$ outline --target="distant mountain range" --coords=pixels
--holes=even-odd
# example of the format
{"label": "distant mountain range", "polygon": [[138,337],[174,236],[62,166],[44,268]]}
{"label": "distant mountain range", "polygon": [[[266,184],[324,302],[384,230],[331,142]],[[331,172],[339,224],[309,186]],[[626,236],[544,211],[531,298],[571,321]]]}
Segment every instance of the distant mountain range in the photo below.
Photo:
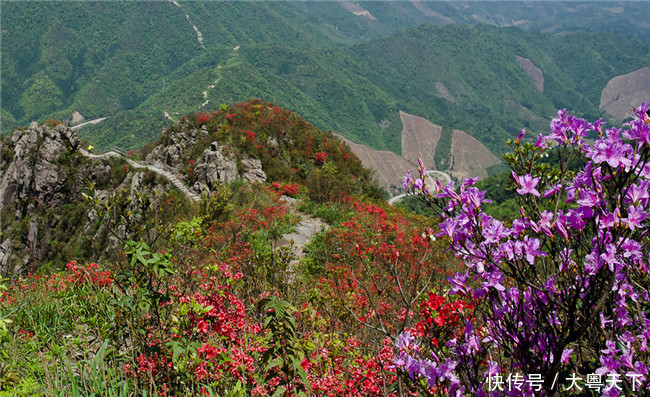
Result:
{"label": "distant mountain range", "polygon": [[[156,138],[162,129],[188,112],[215,111],[224,103],[232,104],[256,97],[293,109],[319,128],[328,129],[373,148],[403,154],[403,114],[419,116],[442,128],[435,161],[442,170],[451,166],[454,130],[465,131],[497,156],[504,150],[504,139],[515,135],[521,128],[542,129],[557,108],[569,108],[590,119],[605,115],[605,106],[626,90],[637,89],[637,98],[649,84],[642,69],[650,65],[650,30],[640,16],[647,12],[641,3],[628,2],[568,3],[536,2],[177,2],[9,2],[2,5],[2,131],[37,120],[69,120],[75,110],[87,119],[107,117],[103,122],[81,128],[79,133],[100,148],[135,148]],[[608,103],[603,103],[604,88],[614,77],[631,73],[635,84],[609,86]],[[619,113],[626,105],[619,100],[616,105]],[[596,34],[585,30],[609,30]]]}

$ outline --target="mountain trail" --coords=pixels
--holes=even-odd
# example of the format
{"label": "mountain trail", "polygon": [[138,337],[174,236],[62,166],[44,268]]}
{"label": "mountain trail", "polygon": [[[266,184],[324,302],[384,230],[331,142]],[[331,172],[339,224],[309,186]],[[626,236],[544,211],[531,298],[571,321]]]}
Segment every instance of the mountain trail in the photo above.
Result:
{"label": "mountain trail", "polygon": [[282,237],[277,243],[276,249],[283,247],[288,247],[294,255],[294,259],[289,264],[287,268],[287,276],[291,282],[294,278],[293,274],[301,259],[307,257],[304,249],[305,245],[309,243],[314,235],[322,231],[326,231],[330,226],[319,218],[315,218],[303,212],[296,209],[297,200],[284,196],[280,199],[287,203],[286,207],[292,213],[300,216],[301,220],[294,228],[294,232],[285,234]]}
{"label": "mountain trail", "polygon": [[81,123],[70,127],[70,129],[75,130],[86,125],[92,124],[96,124],[108,118],[109,117],[101,117],[103,118],[99,118]]}
{"label": "mountain trail", "polygon": [[186,18],[196,33],[197,35],[197,40],[203,49],[205,49],[204,43],[203,42],[203,38],[202,34],[198,29],[192,22],[190,19],[189,15],[184,11],[182,6],[176,1],[174,0],[170,0],[171,3],[180,8],[185,15]]}
{"label": "mountain trail", "polygon": [[[190,201],[195,202],[200,201],[200,196],[193,192],[183,183],[179,177],[170,171],[155,166],[142,164],[141,163],[131,159],[125,158],[130,165],[137,169],[148,169],[166,178],[171,184],[185,195]],[[91,153],[83,149],[79,149],[80,153],[85,156],[91,158],[102,159],[112,157],[124,157],[118,153],[113,151],[110,151],[100,155]]]}

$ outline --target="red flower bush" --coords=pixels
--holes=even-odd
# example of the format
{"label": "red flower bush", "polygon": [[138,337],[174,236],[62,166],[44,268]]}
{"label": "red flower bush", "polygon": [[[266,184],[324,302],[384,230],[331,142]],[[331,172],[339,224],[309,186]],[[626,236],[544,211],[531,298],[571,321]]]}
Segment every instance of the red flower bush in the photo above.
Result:
{"label": "red flower bush", "polygon": [[209,122],[210,120],[210,114],[202,112],[201,112],[197,114],[198,118],[199,124],[205,124]]}
{"label": "red flower bush", "polygon": [[327,157],[327,152],[325,151],[320,151],[322,152],[315,153],[314,162],[315,160],[316,165],[322,165],[325,161],[326,155]]}

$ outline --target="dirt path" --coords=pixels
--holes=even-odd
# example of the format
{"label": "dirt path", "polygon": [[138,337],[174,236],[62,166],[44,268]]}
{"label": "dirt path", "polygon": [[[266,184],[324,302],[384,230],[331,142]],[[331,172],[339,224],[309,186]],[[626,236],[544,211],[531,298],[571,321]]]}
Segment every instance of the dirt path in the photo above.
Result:
{"label": "dirt path", "polygon": [[96,124],[108,118],[109,117],[102,117],[104,118],[100,118],[84,122],[71,127],[70,128],[70,129],[75,130],[86,125],[91,124]]}
{"label": "dirt path", "polygon": [[[200,196],[193,192],[182,182],[178,176],[167,170],[151,165],[145,165],[133,160],[125,158],[128,163],[135,168],[140,169],[148,169],[166,178],[169,182],[186,196],[190,201],[195,202],[200,201]],[[124,157],[113,151],[98,155],[91,153],[83,149],[79,149],[82,155],[91,158],[102,159],[110,157]]]}
{"label": "dirt path", "polygon": [[294,232],[283,235],[278,242],[277,247],[290,247],[295,257],[289,264],[287,269],[289,280],[293,279],[294,270],[302,258],[306,256],[304,249],[305,245],[309,243],[314,235],[329,228],[329,225],[325,223],[319,218],[314,218],[296,209],[296,200],[288,197],[281,198],[287,203],[287,208],[293,213],[301,217],[301,221],[294,228]]}

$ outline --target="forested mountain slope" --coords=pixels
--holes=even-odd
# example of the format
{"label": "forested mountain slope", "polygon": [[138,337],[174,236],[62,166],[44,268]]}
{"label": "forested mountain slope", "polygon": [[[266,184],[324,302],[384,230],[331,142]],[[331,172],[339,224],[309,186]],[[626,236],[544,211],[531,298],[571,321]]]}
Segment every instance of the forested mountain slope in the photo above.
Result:
{"label": "forested mountain slope", "polygon": [[[221,103],[232,103],[256,96],[294,109],[320,128],[329,129],[375,148],[399,152],[401,125],[398,111],[406,111],[447,127],[466,130],[498,153],[502,140],[524,126],[541,127],[556,108],[572,105],[588,116],[599,115],[598,98],[608,79],[648,65],[648,42],[610,33],[567,33],[584,29],[620,30],[644,37],[644,30],[630,17],[639,11],[635,3],[545,3],[401,2],[270,2],[81,2],[3,2],[2,91],[2,131],[51,118],[67,120],[75,110],[88,119],[111,116],[104,122],[80,132],[99,147],[120,146],[125,149],[138,147],[156,137],[162,128],[189,111],[215,111]],[[403,31],[419,24],[483,23],[551,31],[562,36],[480,26],[450,25],[439,27],[424,25]],[[540,92],[518,61],[527,58],[544,76],[544,93]]]}
{"label": "forested mountain slope", "polygon": [[[585,117],[598,118],[605,114],[599,109],[601,91],[613,77],[636,70],[650,64],[650,44],[630,37],[607,33],[581,33],[560,37],[532,32],[528,33],[515,28],[503,29],[486,26],[451,25],[443,27],[423,25],[389,37],[350,47],[313,50],[300,50],[277,44],[244,45],[203,54],[179,69],[169,79],[166,88],[153,95],[131,112],[120,113],[99,125],[86,128],[84,132],[92,141],[105,146],[116,144],[123,147],[134,147],[152,138],[171,121],[190,111],[214,111],[223,103],[232,103],[244,98],[264,98],[293,109],[319,128],[328,129],[377,149],[400,153],[402,124],[399,115],[400,111],[423,117],[435,124],[468,132],[497,154],[503,150],[503,141],[516,135],[521,128],[544,129],[557,108],[579,109]],[[543,93],[520,63],[520,59],[526,59],[543,75]],[[583,73],[587,64],[590,72]]]}

